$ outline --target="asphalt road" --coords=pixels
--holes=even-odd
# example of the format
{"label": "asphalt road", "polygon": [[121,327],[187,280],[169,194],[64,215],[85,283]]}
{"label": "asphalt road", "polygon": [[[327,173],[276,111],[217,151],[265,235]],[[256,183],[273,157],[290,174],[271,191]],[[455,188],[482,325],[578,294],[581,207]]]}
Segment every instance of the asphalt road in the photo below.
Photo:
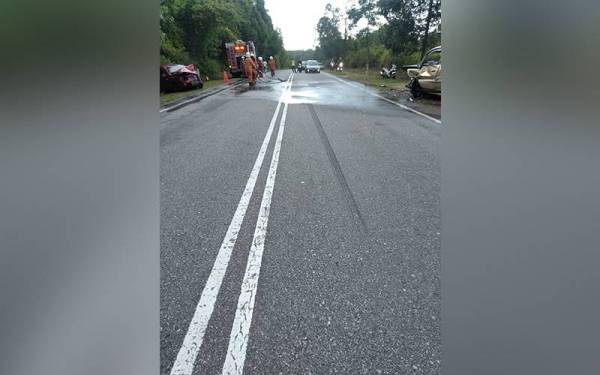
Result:
{"label": "asphalt road", "polygon": [[378,98],[356,84],[350,85],[328,74],[294,74],[286,70],[277,72],[278,80],[262,80],[253,91],[241,85],[175,111],[161,114],[161,374],[440,374],[440,164],[438,151],[442,125]]}

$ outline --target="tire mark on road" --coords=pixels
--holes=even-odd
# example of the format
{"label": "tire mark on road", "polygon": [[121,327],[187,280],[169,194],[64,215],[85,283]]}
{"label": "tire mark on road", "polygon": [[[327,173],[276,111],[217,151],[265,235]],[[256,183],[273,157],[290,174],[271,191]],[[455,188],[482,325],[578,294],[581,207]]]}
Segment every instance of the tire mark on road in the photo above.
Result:
{"label": "tire mark on road", "polygon": [[306,104],[310,112],[322,142],[324,146],[335,176],[341,189],[348,206],[355,219],[355,221],[362,231],[366,233],[368,228],[363,218],[358,205],[348,184],[340,164],[330,143],[326,133],[318,116],[312,104]]}

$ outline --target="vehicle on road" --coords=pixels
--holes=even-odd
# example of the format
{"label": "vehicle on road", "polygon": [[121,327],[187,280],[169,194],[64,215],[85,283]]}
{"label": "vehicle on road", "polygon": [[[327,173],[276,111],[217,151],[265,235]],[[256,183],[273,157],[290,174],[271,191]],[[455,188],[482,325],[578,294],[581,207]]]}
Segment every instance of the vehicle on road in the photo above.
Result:
{"label": "vehicle on road", "polygon": [[307,61],[305,60],[303,61],[301,61],[301,67],[299,68],[299,72],[302,72],[306,70]]}
{"label": "vehicle on road", "polygon": [[410,80],[407,86],[410,90],[411,94],[414,98],[422,97],[425,93],[437,95],[441,95],[442,72],[441,57],[442,51],[440,45],[427,52],[419,65],[407,65],[402,67],[406,70]]}
{"label": "vehicle on road", "polygon": [[173,64],[160,65],[160,92],[173,92],[189,90],[203,87],[203,83],[200,76],[199,72],[194,64],[189,65]]}
{"label": "vehicle on road", "polygon": [[239,40],[234,42],[229,43],[225,43],[225,48],[226,62],[229,68],[230,72],[233,77],[240,77],[244,75],[243,57],[248,53],[253,56],[256,56],[256,50],[253,41],[246,41]]}
{"label": "vehicle on road", "polygon": [[305,73],[320,73],[321,68],[319,63],[315,60],[308,60],[306,64],[305,71]]}
{"label": "vehicle on road", "polygon": [[392,65],[389,69],[383,66],[380,72],[380,76],[385,79],[394,79],[396,78],[397,70],[397,66],[394,64],[392,64]]}

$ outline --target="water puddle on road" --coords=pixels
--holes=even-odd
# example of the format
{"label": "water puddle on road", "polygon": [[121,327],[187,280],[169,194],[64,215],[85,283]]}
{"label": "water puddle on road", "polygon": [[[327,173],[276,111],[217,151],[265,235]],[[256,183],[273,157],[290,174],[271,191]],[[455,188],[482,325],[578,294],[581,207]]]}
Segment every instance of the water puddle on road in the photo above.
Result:
{"label": "water puddle on road", "polygon": [[317,91],[305,90],[299,92],[295,92],[293,91],[288,99],[288,103],[293,104],[312,104],[319,103],[320,95]]}
{"label": "water puddle on road", "polygon": [[274,88],[270,86],[262,85],[257,85],[253,87],[248,86],[250,85],[245,84],[240,86],[239,86],[232,90],[232,92],[236,95],[241,95],[250,91],[254,92],[257,91],[274,91]]}
{"label": "water puddle on road", "polygon": [[[365,111],[376,110],[381,110],[382,103],[375,97],[363,91],[348,87],[334,80],[323,77],[315,77],[311,76],[309,81],[303,76],[298,75],[294,78],[291,93],[285,97],[289,104],[310,104],[341,107],[348,107]],[[278,101],[286,85],[287,76],[278,77],[273,78],[269,77],[259,78],[255,87],[250,87],[246,82],[229,90],[224,94],[235,98],[262,99],[274,101]]]}
{"label": "water puddle on road", "polygon": [[329,80],[327,81],[319,81],[303,82],[293,86],[290,103],[295,104],[315,104],[328,106],[347,107],[366,110],[370,108],[374,108],[378,105],[375,99],[366,93],[342,86],[337,82]]}
{"label": "water puddle on road", "polygon": [[286,80],[277,77],[275,78],[259,78],[256,85],[252,87],[249,86],[247,82],[233,88],[227,92],[228,96],[249,98],[264,99],[278,101],[285,86]]}

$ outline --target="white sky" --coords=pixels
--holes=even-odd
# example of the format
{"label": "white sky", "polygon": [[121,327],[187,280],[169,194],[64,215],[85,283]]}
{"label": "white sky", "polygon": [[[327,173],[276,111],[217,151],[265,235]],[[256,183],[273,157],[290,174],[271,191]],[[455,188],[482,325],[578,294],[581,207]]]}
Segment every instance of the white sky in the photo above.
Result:
{"label": "white sky", "polygon": [[338,7],[343,14],[346,4],[348,4],[348,8],[356,1],[350,0],[265,0],[265,5],[272,19],[274,26],[281,29],[285,48],[287,50],[297,50],[310,49],[315,47],[317,34],[316,31],[317,22],[325,14],[325,7],[327,3],[331,3],[334,7]]}

